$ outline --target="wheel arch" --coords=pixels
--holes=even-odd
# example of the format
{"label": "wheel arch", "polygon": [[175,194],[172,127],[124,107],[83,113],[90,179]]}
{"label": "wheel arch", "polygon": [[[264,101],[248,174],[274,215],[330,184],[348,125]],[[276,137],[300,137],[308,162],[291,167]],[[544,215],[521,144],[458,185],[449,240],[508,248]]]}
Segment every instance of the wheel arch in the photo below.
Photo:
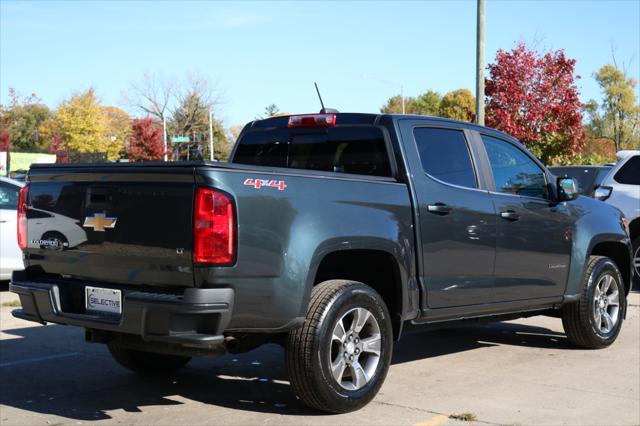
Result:
{"label": "wheel arch", "polygon": [[386,304],[392,319],[394,339],[399,339],[402,329],[402,322],[416,309],[412,306],[417,303],[417,298],[409,290],[410,285],[407,270],[394,254],[386,250],[363,248],[352,248],[348,249],[329,251],[323,255],[316,268],[313,277],[312,287],[322,282],[333,279],[343,279],[361,282],[371,287],[378,292]]}
{"label": "wheel arch", "polygon": [[600,241],[593,245],[589,253],[589,256],[606,256],[616,263],[624,281],[625,290],[625,294],[629,294],[631,287],[631,256],[629,246],[619,241]]}

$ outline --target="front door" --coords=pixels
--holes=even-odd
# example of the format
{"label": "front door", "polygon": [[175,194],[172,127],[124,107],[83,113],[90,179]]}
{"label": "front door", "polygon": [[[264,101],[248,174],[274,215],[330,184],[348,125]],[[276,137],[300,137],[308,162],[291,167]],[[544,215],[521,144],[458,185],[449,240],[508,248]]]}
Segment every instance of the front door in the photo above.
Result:
{"label": "front door", "polygon": [[570,260],[573,221],[569,210],[564,203],[551,203],[546,173],[529,155],[515,145],[508,141],[485,135],[481,135],[494,178],[495,190],[492,194],[498,220],[497,229],[495,269],[495,285],[492,301],[499,302],[548,297],[561,296],[564,292]]}
{"label": "front door", "polygon": [[495,227],[496,217],[494,207],[488,191],[480,188],[467,135],[462,129],[435,127],[413,127],[412,132],[415,140],[420,161],[420,170],[413,175],[419,215],[419,234],[422,254],[422,284],[426,294],[423,306],[432,309],[481,304],[489,302],[492,293],[495,246]]}

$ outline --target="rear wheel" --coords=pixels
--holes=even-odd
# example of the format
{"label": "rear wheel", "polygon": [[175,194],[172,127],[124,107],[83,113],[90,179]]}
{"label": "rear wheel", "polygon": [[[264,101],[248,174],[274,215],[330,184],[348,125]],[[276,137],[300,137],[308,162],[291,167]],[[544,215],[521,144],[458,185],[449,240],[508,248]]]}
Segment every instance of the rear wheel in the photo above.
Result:
{"label": "rear wheel", "polygon": [[620,331],[623,319],[626,300],[624,285],[621,275],[615,263],[610,258],[599,256],[591,256],[587,264],[580,301],[563,306],[563,325],[568,339],[577,346],[590,349],[596,349],[609,346],[615,341]]}
{"label": "rear wheel", "polygon": [[190,357],[165,354],[135,350],[122,345],[116,340],[108,343],[108,348],[113,358],[122,366],[136,373],[149,374],[169,373],[177,370],[183,367],[190,361]]}
{"label": "rear wheel", "polygon": [[365,405],[375,397],[386,376],[391,358],[393,339],[390,317],[384,302],[377,292],[362,283],[342,280],[330,280],[313,287],[305,325],[289,333],[286,345],[286,364],[292,387],[297,395],[306,405],[325,412],[342,413],[357,410]]}

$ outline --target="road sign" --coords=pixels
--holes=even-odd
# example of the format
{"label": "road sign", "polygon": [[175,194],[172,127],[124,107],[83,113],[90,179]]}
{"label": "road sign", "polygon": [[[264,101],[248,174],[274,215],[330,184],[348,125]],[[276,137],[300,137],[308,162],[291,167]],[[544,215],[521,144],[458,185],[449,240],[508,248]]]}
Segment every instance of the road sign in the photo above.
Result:
{"label": "road sign", "polygon": [[186,143],[190,142],[190,138],[187,136],[172,136],[171,138],[171,142],[174,143]]}

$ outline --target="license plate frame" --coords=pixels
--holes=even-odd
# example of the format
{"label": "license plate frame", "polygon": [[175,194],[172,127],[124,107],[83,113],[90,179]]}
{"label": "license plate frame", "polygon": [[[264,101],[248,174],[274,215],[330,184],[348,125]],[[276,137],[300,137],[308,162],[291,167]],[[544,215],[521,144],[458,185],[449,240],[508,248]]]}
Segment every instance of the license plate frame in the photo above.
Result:
{"label": "license plate frame", "polygon": [[85,309],[88,314],[94,314],[110,316],[122,316],[122,290],[91,286],[85,286]]}

